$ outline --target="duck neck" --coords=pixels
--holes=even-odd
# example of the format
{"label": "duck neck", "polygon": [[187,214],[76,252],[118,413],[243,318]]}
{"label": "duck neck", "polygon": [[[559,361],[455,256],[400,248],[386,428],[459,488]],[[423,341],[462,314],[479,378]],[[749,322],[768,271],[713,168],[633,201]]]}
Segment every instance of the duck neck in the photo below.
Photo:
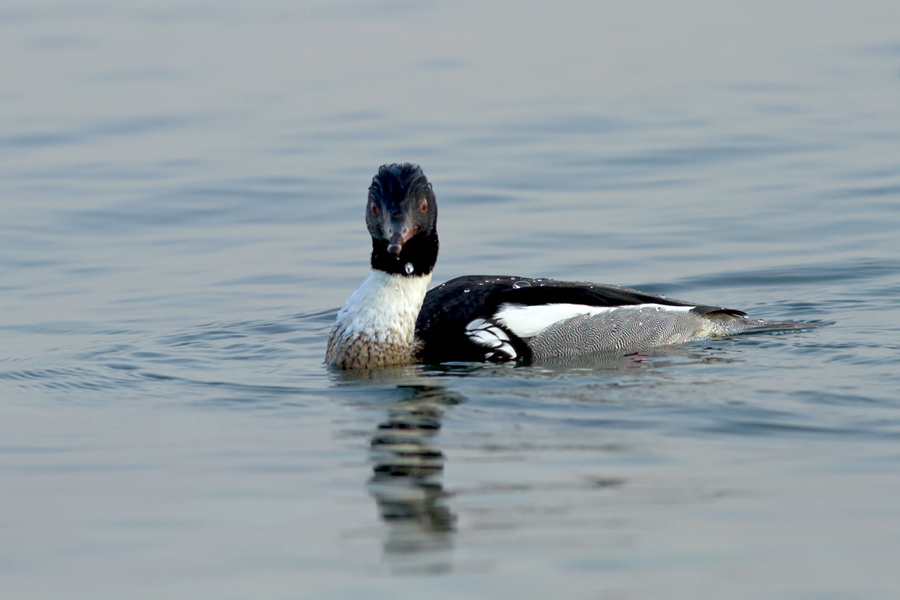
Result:
{"label": "duck neck", "polygon": [[409,240],[403,247],[399,256],[392,255],[387,251],[388,243],[385,239],[377,240],[373,238],[373,248],[371,258],[371,265],[374,270],[379,270],[387,273],[405,275],[430,275],[436,262],[439,248],[439,242],[436,230],[435,231],[427,235],[418,235]]}
{"label": "duck neck", "polygon": [[333,364],[343,369],[373,368],[414,363],[416,354],[415,327],[431,277],[431,269],[422,274],[391,273],[374,267],[369,276],[357,289],[339,312],[331,329],[326,356],[326,363]]}

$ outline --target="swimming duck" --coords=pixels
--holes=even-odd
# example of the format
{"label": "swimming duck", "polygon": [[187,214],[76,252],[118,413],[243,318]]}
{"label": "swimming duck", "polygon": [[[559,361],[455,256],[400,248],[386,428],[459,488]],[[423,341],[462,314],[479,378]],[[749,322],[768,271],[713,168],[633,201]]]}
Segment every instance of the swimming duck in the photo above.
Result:
{"label": "swimming duck", "polygon": [[530,362],[573,357],[603,351],[632,351],[754,331],[795,330],[817,326],[807,322],[751,320],[740,310],[680,301],[619,286],[511,276],[463,276],[428,290],[439,249],[436,196],[419,166],[408,163],[381,165],[369,188],[365,220],[372,239],[371,272],[338,313],[330,331],[325,362],[342,369],[367,369],[421,363],[432,364],[455,361]]}

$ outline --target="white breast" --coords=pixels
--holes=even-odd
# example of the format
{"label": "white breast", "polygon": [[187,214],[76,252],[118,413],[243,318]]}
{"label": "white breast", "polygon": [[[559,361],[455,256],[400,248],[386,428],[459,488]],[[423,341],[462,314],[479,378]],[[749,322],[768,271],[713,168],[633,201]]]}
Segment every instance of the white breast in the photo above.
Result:
{"label": "white breast", "polygon": [[355,290],[337,316],[331,330],[326,357],[326,362],[352,367],[381,366],[411,361],[414,341],[415,325],[432,275],[404,276],[373,269],[368,278]]}
{"label": "white breast", "polygon": [[411,340],[427,287],[431,279],[431,275],[412,277],[372,270],[368,278],[355,290],[337,316],[335,326],[341,327],[349,337],[363,336],[376,339],[382,333],[390,330],[401,332]]}

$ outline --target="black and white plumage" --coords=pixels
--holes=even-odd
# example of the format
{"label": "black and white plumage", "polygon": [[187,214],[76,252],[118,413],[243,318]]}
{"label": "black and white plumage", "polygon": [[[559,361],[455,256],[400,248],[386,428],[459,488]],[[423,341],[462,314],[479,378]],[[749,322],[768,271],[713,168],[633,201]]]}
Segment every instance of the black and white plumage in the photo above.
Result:
{"label": "black and white plumage", "polygon": [[330,333],[325,361],[342,369],[371,368],[418,363],[505,361],[527,362],[572,357],[603,351],[631,351],[753,331],[796,330],[818,326],[806,322],[749,320],[743,311],[674,300],[619,286],[506,276],[466,276],[452,280],[426,292],[438,254],[436,199],[431,186],[418,166],[409,164],[383,165],[370,184],[365,220],[372,238],[371,273],[338,313]]}

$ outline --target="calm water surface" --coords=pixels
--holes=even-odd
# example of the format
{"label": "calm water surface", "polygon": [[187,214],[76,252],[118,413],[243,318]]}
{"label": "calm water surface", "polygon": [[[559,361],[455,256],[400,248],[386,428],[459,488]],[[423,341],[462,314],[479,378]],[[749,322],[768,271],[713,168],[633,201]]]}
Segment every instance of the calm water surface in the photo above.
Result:
{"label": "calm water surface", "polygon": [[[0,594],[4,598],[587,598],[882,599],[900,595],[900,106],[900,5],[895,2],[752,4],[432,2],[111,3],[51,1],[0,6],[0,473]],[[439,195],[442,249],[434,281],[476,272],[614,282],[686,299],[740,308],[760,317],[835,321],[832,327],[791,335],[757,335],[642,353],[528,367],[444,364],[359,375],[334,373],[321,365],[328,328],[339,306],[367,273],[369,242],[362,219],[366,187],[379,164],[406,160],[421,163]]]}

